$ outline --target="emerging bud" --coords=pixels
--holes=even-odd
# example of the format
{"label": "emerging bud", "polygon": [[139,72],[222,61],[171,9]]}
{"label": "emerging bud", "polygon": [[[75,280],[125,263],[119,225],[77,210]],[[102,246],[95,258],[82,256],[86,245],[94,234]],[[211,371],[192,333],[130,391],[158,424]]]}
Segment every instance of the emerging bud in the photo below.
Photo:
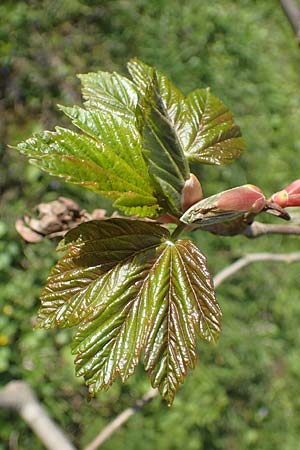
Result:
{"label": "emerging bud", "polygon": [[180,219],[183,222],[189,224],[196,223],[205,226],[234,220],[245,215],[255,215],[262,211],[265,208],[266,202],[265,196],[259,188],[253,185],[248,184],[243,186],[238,187],[225,191],[202,200],[190,207]]}
{"label": "emerging bud", "polygon": [[275,203],[283,208],[291,206],[300,206],[300,179],[298,179],[293,182],[282,190],[272,195],[271,199],[272,200],[270,201]]}
{"label": "emerging bud", "polygon": [[300,194],[300,179],[296,180],[286,187],[285,190],[288,194],[293,195]]}
{"label": "emerging bud", "polygon": [[297,195],[289,195],[288,200],[287,207],[293,207],[293,206],[295,207],[300,206],[300,194],[295,194]]}
{"label": "emerging bud", "polygon": [[203,199],[203,195],[201,185],[198,179],[195,175],[191,173],[189,179],[185,181],[184,187],[183,188],[181,198],[181,203],[182,211],[186,211],[189,207]]}
{"label": "emerging bud", "polygon": [[258,213],[264,208],[265,204],[265,197],[263,193],[259,188],[251,184],[247,184],[242,186],[225,191],[222,193],[217,201],[217,205],[219,209],[237,211],[245,211],[254,213]]}

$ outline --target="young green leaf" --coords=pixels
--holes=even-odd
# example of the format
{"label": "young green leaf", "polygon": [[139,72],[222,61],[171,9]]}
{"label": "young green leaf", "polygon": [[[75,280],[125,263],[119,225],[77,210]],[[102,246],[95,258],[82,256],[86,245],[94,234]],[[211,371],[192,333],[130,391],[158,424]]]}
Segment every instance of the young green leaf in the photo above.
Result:
{"label": "young green leaf", "polygon": [[82,224],[67,234],[59,249],[66,252],[51,273],[41,298],[42,304],[38,318],[38,327],[71,326],[78,325],[73,348],[77,373],[84,376],[92,395],[100,389],[107,389],[118,375],[124,381],[132,374],[143,349],[145,349],[145,364],[153,386],[157,386],[165,399],[171,404],[180,383],[184,381],[187,369],[194,366],[196,357],[196,333],[208,341],[215,340],[220,332],[220,310],[215,298],[211,278],[207,270],[205,258],[192,242],[183,240],[172,242],[168,231],[157,224],[121,219],[112,219],[105,221],[94,221]]}
{"label": "young green leaf", "polygon": [[234,122],[232,113],[228,109],[217,97],[213,96],[209,89],[198,89],[192,92],[187,96],[186,101],[187,112],[186,119],[186,124],[182,137],[185,144],[185,154],[189,160],[201,163],[219,165],[230,163],[239,156],[244,148],[244,142],[241,136],[240,129]]}
{"label": "young green leaf", "polygon": [[110,73],[100,71],[98,72],[78,75],[82,84],[82,93],[85,100],[85,106],[89,109],[94,109],[98,111],[107,112],[127,119],[136,120],[136,109],[138,102],[138,97],[137,90],[133,83],[127,78],[115,73],[110,74]]}
{"label": "young green leaf", "polygon": [[226,106],[216,97],[211,94],[210,89],[198,89],[192,92],[185,98],[164,75],[143,63],[137,59],[132,59],[128,64],[129,71],[138,90],[145,96],[153,78],[156,74],[162,98],[178,142],[188,160],[206,164],[214,164],[218,165],[230,163],[239,156],[244,148],[244,142],[241,137],[240,128],[234,123],[233,116]]}
{"label": "young green leaf", "polygon": [[205,340],[211,342],[216,340],[221,330],[220,319],[221,313],[215,298],[213,286],[210,274],[207,269],[206,259],[197,247],[190,240],[180,240],[176,242],[166,242],[159,258],[149,273],[149,289],[148,294],[149,298],[155,299],[155,310],[152,317],[154,322],[147,338],[145,353],[145,367],[149,374],[153,387],[158,387],[162,397],[166,399],[168,404],[172,403],[180,383],[184,382],[188,367],[194,367],[196,360],[196,333]]}
{"label": "young green leaf", "polygon": [[114,117],[110,114],[84,110],[79,108],[69,108],[64,110],[68,115],[73,117],[74,123],[88,134],[79,134],[70,130],[57,127],[56,132],[44,132],[36,135],[32,138],[18,145],[18,149],[29,157],[32,163],[54,175],[64,177],[67,181],[80,185],[114,200],[114,204],[127,214],[151,217],[157,215],[159,207],[148,172],[147,168],[141,153],[141,139],[131,122],[124,122],[121,118]]}
{"label": "young green leaf", "polygon": [[234,123],[232,115],[220,100],[210,94],[209,90],[196,90],[185,98],[164,74],[134,58],[128,65],[133,81],[115,73],[110,74],[105,72],[90,73],[80,76],[86,109],[76,107],[70,108],[60,107],[83,133],[82,135],[66,129],[57,128],[55,132],[46,132],[38,134],[18,146],[19,150],[28,156],[34,164],[54,175],[63,177],[68,181],[85,187],[114,200],[114,206],[119,208],[128,215],[133,215],[155,217],[167,213],[180,217],[182,213],[182,192],[185,182],[190,178],[189,161],[213,164],[224,164],[230,162],[240,154],[243,146],[239,129]]}
{"label": "young green leaf", "polygon": [[132,58],[127,64],[127,68],[131,77],[135,84],[136,88],[140,94],[142,98],[146,96],[147,92],[153,81],[154,73],[154,68],[137,59],[138,58]]}
{"label": "young green leaf", "polygon": [[153,177],[162,202],[173,214],[180,215],[181,207],[181,194],[185,180],[189,179],[189,168],[180,137],[182,122],[184,111],[184,97],[168,79],[167,77],[143,63],[135,59],[130,62],[128,66],[130,72],[137,85],[144,96],[141,102],[141,107],[144,118],[144,125],[142,130],[144,154],[148,164],[149,170]]}
{"label": "young green leaf", "polygon": [[109,147],[114,153],[122,158],[130,167],[136,171],[138,176],[142,175],[142,178],[147,178],[147,167],[144,159],[142,155],[141,144],[141,137],[133,121],[128,119],[126,120],[116,115],[106,112],[101,112],[93,110],[88,110],[78,107],[66,107],[59,105],[59,107],[65,114],[71,118],[74,125],[94,139]]}
{"label": "young green leaf", "polygon": [[[65,253],[50,273],[47,284],[41,296],[42,305],[38,317],[38,326],[48,328],[59,326],[73,326],[80,322],[93,311],[93,307],[89,307],[89,293],[84,292],[88,288],[93,286],[93,281],[97,282],[101,276],[111,270],[120,263],[152,249],[156,249],[164,238],[169,237],[166,229],[151,223],[133,220],[117,219],[110,219],[102,221],[92,221],[84,223],[69,231],[58,247],[58,251]],[[94,291],[90,291],[92,296]]]}

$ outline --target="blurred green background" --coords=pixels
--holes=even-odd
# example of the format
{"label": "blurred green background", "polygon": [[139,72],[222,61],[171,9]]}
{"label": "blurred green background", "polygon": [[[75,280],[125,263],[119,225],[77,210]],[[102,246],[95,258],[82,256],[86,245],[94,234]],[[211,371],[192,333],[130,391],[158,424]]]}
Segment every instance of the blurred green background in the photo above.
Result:
{"label": "blurred green background", "polygon": [[[80,102],[80,86],[75,74],[99,70],[126,72],[126,61],[134,55],[164,72],[186,93],[193,88],[210,86],[233,112],[247,142],[247,151],[237,163],[227,167],[204,167],[200,174],[206,196],[247,182],[259,185],[269,195],[300,176],[300,50],[277,0],[136,0],[38,0],[18,1],[1,0],[0,5],[0,366],[1,387],[14,378],[28,381],[50,413],[68,433],[74,444],[81,449],[114,417],[148,390],[148,381],[141,366],[126,386],[117,382],[109,392],[100,394],[89,404],[82,379],[75,379],[69,344],[72,330],[43,331],[32,330],[32,321],[37,311],[39,292],[55,259],[55,243],[46,241],[36,245],[24,245],[14,229],[15,219],[42,201],[50,201],[61,195],[72,197],[88,210],[103,206],[101,198],[46,175],[27,163],[25,159],[7,146],[29,137],[32,132],[67,123],[55,107],[57,103],[72,105]],[[195,370],[191,372],[170,410],[157,397],[103,445],[103,450],[180,450],[297,450],[300,442],[300,293],[299,264],[287,265],[258,263],[238,273],[218,289],[218,298],[223,311],[223,333],[216,347],[199,342],[199,361]],[[208,257],[210,268],[213,274],[247,252],[266,251],[283,252],[300,250],[300,237],[269,236],[252,242],[241,237],[230,239],[199,233],[193,237]],[[16,413],[0,410],[0,450],[42,450],[43,446]]]}

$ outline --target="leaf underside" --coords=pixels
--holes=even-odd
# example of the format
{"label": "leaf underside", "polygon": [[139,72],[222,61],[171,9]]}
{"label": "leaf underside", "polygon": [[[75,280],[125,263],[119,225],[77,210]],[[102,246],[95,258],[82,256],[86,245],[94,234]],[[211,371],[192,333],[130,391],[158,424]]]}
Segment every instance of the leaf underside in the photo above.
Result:
{"label": "leaf underside", "polygon": [[78,326],[73,347],[76,358],[75,362],[77,375],[83,375],[93,396],[99,389],[107,389],[119,375],[124,382],[132,374],[143,351],[145,368],[148,373],[153,387],[157,387],[170,405],[180,384],[184,381],[188,367],[194,367],[196,356],[196,335],[209,342],[217,340],[220,330],[220,310],[215,298],[211,277],[207,269],[205,258],[197,247],[189,240],[171,241],[168,230],[156,224],[122,219],[112,219],[105,221],[95,221],[84,223],[68,233],[59,248],[64,254],[52,271],[41,297],[41,306],[38,318],[38,326],[49,328],[57,326],[64,327]]}

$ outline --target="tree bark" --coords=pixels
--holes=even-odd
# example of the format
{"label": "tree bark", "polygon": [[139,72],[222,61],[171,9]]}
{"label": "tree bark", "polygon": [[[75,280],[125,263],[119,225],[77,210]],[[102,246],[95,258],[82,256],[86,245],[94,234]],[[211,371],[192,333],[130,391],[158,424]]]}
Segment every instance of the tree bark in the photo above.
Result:
{"label": "tree bark", "polygon": [[283,10],[295,34],[298,41],[299,41],[300,37],[300,6],[298,6],[294,0],[280,0],[280,3]]}
{"label": "tree bark", "polygon": [[271,224],[267,224],[255,221],[246,228],[243,234],[249,238],[257,238],[266,235],[274,234],[279,235],[300,235],[300,225],[295,224],[291,225]]}
{"label": "tree bark", "polygon": [[23,419],[40,439],[48,450],[76,450],[67,437],[60,428],[50,417],[44,407],[40,403],[29,385],[23,381],[12,381],[5,386],[0,392],[0,408],[11,409],[17,411]]}

